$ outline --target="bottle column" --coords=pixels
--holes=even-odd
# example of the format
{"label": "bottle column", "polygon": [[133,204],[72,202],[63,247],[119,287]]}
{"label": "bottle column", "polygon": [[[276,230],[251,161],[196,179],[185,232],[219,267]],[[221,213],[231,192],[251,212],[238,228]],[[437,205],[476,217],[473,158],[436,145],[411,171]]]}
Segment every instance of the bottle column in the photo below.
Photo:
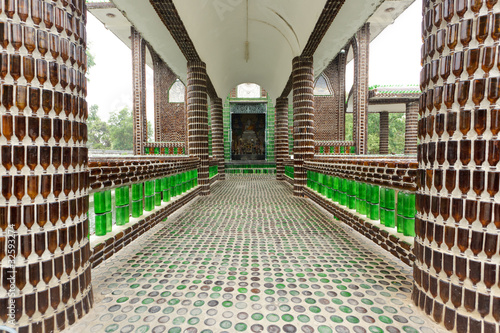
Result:
{"label": "bottle column", "polygon": [[85,75],[87,63],[86,54],[86,9],[84,0],[67,2],[28,0],[24,1],[5,1],[0,18],[0,29],[3,33],[0,48],[0,61],[1,103],[0,108],[1,126],[0,147],[1,151],[0,238],[0,272],[2,284],[0,288],[0,325],[15,327],[18,332],[52,332],[64,329],[89,312],[93,301],[91,285],[88,211],[88,195],[89,181],[86,119],[88,115],[86,100],[87,84]]}
{"label": "bottle column", "polygon": [[276,109],[275,107],[276,115],[275,144],[276,164],[276,168],[277,180],[283,180],[285,170],[284,165],[284,161],[289,155],[288,130],[288,98],[284,97],[276,99]]}
{"label": "bottle column", "polygon": [[417,154],[417,146],[418,124],[418,113],[419,107],[417,101],[412,103],[406,103],[406,110],[405,133],[405,143],[404,154]]}
{"label": "bottle column", "polygon": [[417,202],[413,301],[431,317],[450,331],[463,332],[497,332],[500,319],[500,255],[499,251],[500,221],[499,167],[500,153],[499,81],[498,43],[500,39],[500,4],[495,1],[436,0],[423,2],[422,47],[421,95],[419,111],[421,117],[418,130],[420,141],[417,154],[419,163]]}
{"label": "bottle column", "polygon": [[354,99],[354,112],[353,119],[354,123],[353,136],[356,143],[356,153],[362,155],[367,154],[367,139],[368,107],[369,61],[370,27],[369,23],[365,23],[365,25],[357,32],[356,37],[352,45],[355,56],[354,63],[355,80]]}
{"label": "bottle column", "polygon": [[385,111],[384,112],[380,112],[380,122],[379,143],[379,154],[384,155],[390,154],[389,153],[389,112]]}
{"label": "bottle column", "polygon": [[222,100],[216,96],[211,102],[212,134],[212,146],[213,156],[217,157],[218,163],[218,171],[220,180],[225,180],[225,171],[224,148],[223,121],[223,111]]}
{"label": "bottle column", "polygon": [[313,94],[314,84],[313,61],[312,57],[295,57],[293,60],[292,74],[293,92],[293,115],[294,127],[293,131],[294,137],[294,196],[303,197],[303,190],[307,182],[307,178],[306,171],[303,165],[305,160],[314,158],[314,98]]}
{"label": "bottle column", "polygon": [[189,155],[200,158],[200,166],[198,174],[198,183],[201,187],[201,195],[210,195],[209,165],[208,144],[208,120],[207,97],[207,83],[206,64],[200,61],[188,61],[187,86],[187,112],[188,134],[188,147]]}
{"label": "bottle column", "polygon": [[133,125],[134,155],[145,155],[144,146],[147,141],[147,130],[146,107],[146,73],[145,69],[146,61],[146,48],[145,43],[139,32],[132,26],[131,29],[132,61],[133,83]]}

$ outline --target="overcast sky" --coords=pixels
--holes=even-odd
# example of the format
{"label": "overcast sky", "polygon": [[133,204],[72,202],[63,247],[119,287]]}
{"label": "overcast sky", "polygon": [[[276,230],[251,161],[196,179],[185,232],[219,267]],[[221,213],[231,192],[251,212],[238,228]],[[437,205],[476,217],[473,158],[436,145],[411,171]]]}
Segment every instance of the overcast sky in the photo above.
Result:
{"label": "overcast sky", "polygon": [[[90,79],[87,98],[89,105],[98,104],[101,117],[107,121],[110,112],[117,111],[126,106],[132,108],[132,83],[131,50],[109,31],[93,16],[89,15],[87,27],[91,53],[95,55],[96,66],[92,68],[89,75]],[[416,0],[414,4],[396,20],[394,24],[386,28],[370,45],[370,74],[369,85],[400,84],[418,84],[420,68],[420,54],[421,40],[420,36],[421,16],[421,0]],[[153,123],[153,72],[149,67],[146,74],[147,80],[147,107],[148,117]],[[352,86],[353,71],[352,63],[347,66],[346,87]]]}

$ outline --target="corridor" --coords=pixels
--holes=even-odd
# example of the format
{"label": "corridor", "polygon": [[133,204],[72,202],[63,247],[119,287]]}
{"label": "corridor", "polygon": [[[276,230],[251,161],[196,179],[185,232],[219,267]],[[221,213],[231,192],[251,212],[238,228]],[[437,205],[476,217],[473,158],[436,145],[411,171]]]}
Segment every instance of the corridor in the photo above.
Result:
{"label": "corridor", "polygon": [[334,219],[309,200],[292,197],[292,187],[270,175],[229,176],[228,181],[218,182],[211,188],[212,196],[198,198],[144,235],[92,271],[92,280],[95,302],[93,311],[66,332],[286,332],[391,332],[441,332],[411,301],[412,275],[411,269]]}

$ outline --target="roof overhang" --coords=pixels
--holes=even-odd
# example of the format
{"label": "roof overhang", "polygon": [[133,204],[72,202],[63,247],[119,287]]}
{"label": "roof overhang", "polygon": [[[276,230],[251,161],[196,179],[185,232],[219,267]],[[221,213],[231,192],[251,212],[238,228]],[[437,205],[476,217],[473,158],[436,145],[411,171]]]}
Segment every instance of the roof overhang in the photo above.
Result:
{"label": "roof overhang", "polygon": [[[301,54],[319,18],[327,0],[249,0],[247,13],[247,0],[173,0],[177,11],[200,57],[207,65],[207,72],[218,95],[223,97],[227,95],[232,88],[241,83],[252,82],[261,85],[273,99],[279,97],[289,78],[291,71],[292,59]],[[176,42],[156,12],[149,0],[113,0],[114,6],[89,4],[89,11],[126,44],[130,47],[130,24],[134,26],[176,74],[185,82],[187,71],[187,61]],[[366,22],[370,22],[373,39],[415,0],[346,0],[319,45],[314,55],[315,75],[319,75],[362,25]]]}

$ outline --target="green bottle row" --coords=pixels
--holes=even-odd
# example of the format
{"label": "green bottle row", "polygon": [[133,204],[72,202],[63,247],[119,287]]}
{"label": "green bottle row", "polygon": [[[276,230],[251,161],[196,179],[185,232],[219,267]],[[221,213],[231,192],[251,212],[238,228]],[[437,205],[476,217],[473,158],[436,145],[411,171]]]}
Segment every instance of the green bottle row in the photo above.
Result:
{"label": "green bottle row", "polygon": [[[145,150],[145,154],[149,154],[151,153],[157,155],[163,154],[162,153],[169,156],[169,148],[167,147],[162,148],[158,147],[145,147],[144,150]],[[185,148],[178,147],[174,147],[173,150],[173,154],[175,155],[180,154],[185,155]],[[152,152],[150,151],[153,150]]]}
{"label": "green bottle row", "polygon": [[210,166],[209,169],[209,177],[210,179],[215,176],[219,173],[218,169],[218,165],[213,165],[215,166]]}
{"label": "green bottle row", "polygon": [[[156,206],[161,206],[162,202],[168,202],[173,198],[183,194],[198,185],[198,170],[194,169],[189,171],[166,177],[144,182],[121,187],[115,189],[116,221],[116,225],[124,225],[129,222],[130,216],[137,218],[143,215],[144,211],[149,212],[154,210]],[[111,190],[94,193],[95,233],[98,236],[103,236],[112,231],[112,199]]]}
{"label": "green bottle row", "polygon": [[[379,186],[319,173],[311,171],[307,171],[307,187],[333,201],[354,210],[372,220],[380,220],[380,223],[391,228],[397,227],[397,231],[406,236],[415,236],[415,194],[410,192],[398,191],[396,206],[396,191],[391,188],[384,188]],[[289,167],[292,173],[293,168]],[[285,173],[287,173],[286,166]]]}
{"label": "green bottle row", "polygon": [[[319,149],[319,153],[322,154],[326,154],[330,153],[331,154],[335,153],[335,146],[320,146]],[[344,154],[346,153],[351,154],[355,154],[355,148],[357,147],[353,146],[349,147],[341,146],[340,149],[340,154]]]}
{"label": "green bottle row", "polygon": [[290,178],[294,179],[294,167],[292,166],[285,166],[285,175],[289,177]]}

